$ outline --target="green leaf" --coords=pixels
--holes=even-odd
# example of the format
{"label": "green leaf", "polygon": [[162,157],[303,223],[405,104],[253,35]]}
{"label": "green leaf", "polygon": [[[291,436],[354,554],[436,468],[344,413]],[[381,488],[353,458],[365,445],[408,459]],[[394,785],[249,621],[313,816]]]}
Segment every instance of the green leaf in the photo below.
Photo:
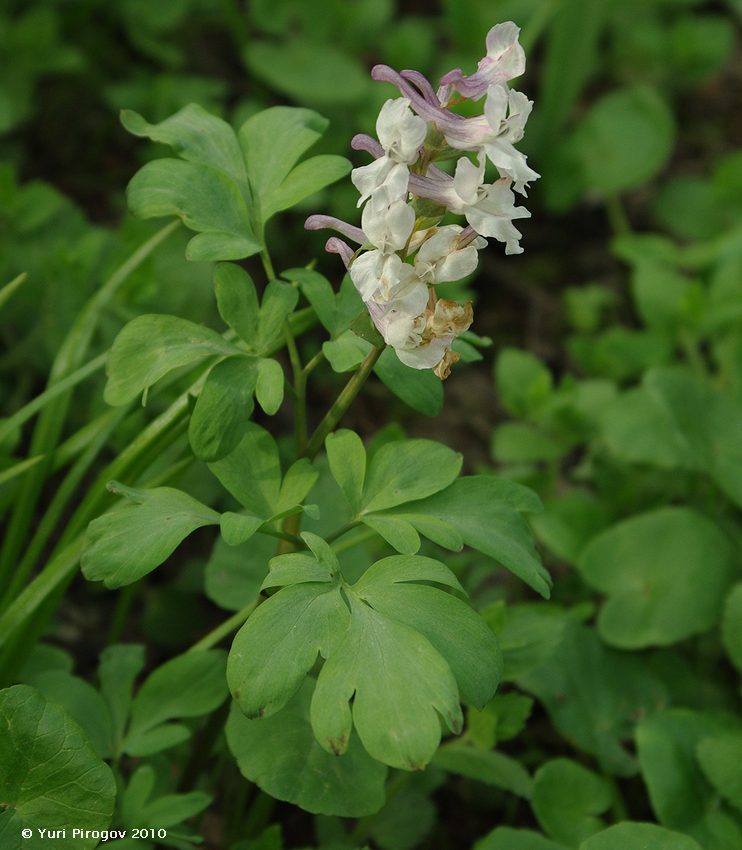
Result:
{"label": "green leaf", "polygon": [[256,399],[265,413],[272,416],[280,409],[284,396],[284,373],[280,363],[273,359],[263,358],[259,360],[256,389]]}
{"label": "green leaf", "polygon": [[202,165],[209,165],[229,176],[239,183],[245,181],[246,175],[242,153],[233,130],[225,121],[210,113],[197,104],[192,103],[158,124],[149,124],[142,116],[131,110],[122,110],[120,119],[127,132],[168,145],[186,160]]}
{"label": "green leaf", "polygon": [[188,244],[187,257],[193,260],[219,260],[240,259],[260,252],[261,246],[254,234],[252,218],[246,202],[250,196],[242,152],[234,131],[228,124],[192,103],[158,125],[150,124],[134,112],[122,112],[122,123],[132,133],[168,144],[182,156],[184,160],[170,159],[156,160],[146,164],[133,178],[127,189],[129,204],[134,213],[144,218],[171,215],[178,215],[187,227],[200,233]]}
{"label": "green leaf", "polygon": [[282,481],[276,505],[276,514],[282,514],[294,508],[302,502],[313,488],[319,476],[319,472],[307,458],[300,458],[289,467]]}
{"label": "green leaf", "polygon": [[429,370],[417,370],[407,366],[401,362],[392,348],[388,346],[382,353],[374,367],[374,371],[387,388],[411,408],[428,416],[436,416],[441,410],[443,403],[443,383]]}
{"label": "green leaf", "polygon": [[349,276],[344,276],[339,292],[335,293],[330,283],[324,276],[313,270],[302,268],[293,268],[282,273],[285,279],[298,282],[304,295],[314,310],[323,326],[327,329],[333,339],[339,336],[348,329],[351,323],[364,309],[363,303]]}
{"label": "green leaf", "polygon": [[529,519],[539,541],[560,559],[572,565],[576,564],[586,544],[610,523],[610,514],[605,504],[587,492],[575,489],[562,491],[555,497],[545,503],[543,512]]}
{"label": "green leaf", "polygon": [[89,683],[82,679],[60,670],[50,670],[34,677],[32,684],[47,699],[63,707],[74,721],[81,727],[89,743],[101,758],[110,758],[113,753],[113,735],[112,720],[108,706],[96,689]]}
{"label": "green leaf", "polygon": [[244,436],[233,451],[226,456],[209,464],[209,468],[222,484],[250,513],[267,519],[274,515],[280,490],[281,472],[277,447],[273,438],[265,429],[253,423],[247,423]]}
{"label": "green leaf", "polygon": [[611,195],[645,184],[659,173],[671,156],[675,139],[675,122],[671,111],[663,98],[653,88],[636,86],[613,91],[605,95],[591,107],[574,132],[569,142],[570,148],[580,164],[585,188]]}
{"label": "green leaf", "polygon": [[98,668],[101,694],[107,705],[112,720],[114,752],[118,753],[123,737],[131,703],[134,682],[144,667],[145,661],[144,645],[139,644],[111,644],[101,652]]}
{"label": "green leaf", "polygon": [[149,162],[138,171],[127,186],[127,200],[131,212],[142,218],[180,217],[184,225],[198,234],[187,244],[186,258],[193,261],[235,260],[252,256],[262,249],[254,234],[247,205],[239,187],[228,176],[208,166],[166,158]]}
{"label": "green leaf", "polygon": [[463,459],[460,454],[437,442],[419,439],[415,440],[394,441],[384,445],[374,455],[368,467],[362,499],[362,513],[369,513],[392,508],[404,503],[422,499],[444,489],[456,479],[461,469]]}
{"label": "green leaf", "polygon": [[218,310],[221,317],[238,335],[241,339],[253,348],[257,337],[259,306],[256,288],[249,274],[242,268],[232,263],[218,263],[214,271],[214,284]]}
{"label": "green leaf", "polygon": [[[280,92],[300,102],[344,105],[355,104],[367,93],[369,85],[367,74],[358,61],[328,43],[316,44],[296,39],[282,44],[273,44],[252,40],[245,51],[244,58],[250,70],[258,77]],[[266,138],[274,140],[281,137],[275,131]],[[273,129],[271,124],[265,131]]]}
{"label": "green leaf", "polygon": [[391,766],[409,770],[422,769],[434,755],[441,737],[441,719],[452,732],[460,732],[462,720],[456,683],[449,666],[428,640],[415,630],[376,611],[350,593],[351,623],[321,669],[311,706],[312,727],[321,745],[329,752],[340,754],[346,751],[352,727],[356,730],[367,752],[375,759]]}
{"label": "green leaf", "polygon": [[[30,686],[18,685],[0,691],[0,763],[13,769],[0,772],[0,798],[4,803],[0,818],[0,838],[7,850],[43,850],[49,847],[49,839],[38,836],[39,829],[68,829],[70,837],[64,843],[72,850],[90,850],[98,844],[98,838],[71,837],[72,828],[87,830],[102,830],[108,827],[113,812],[116,789],[113,775],[109,767],[96,755],[79,727],[61,706],[47,700]],[[22,838],[21,829],[32,830],[31,838]]]}
{"label": "green leaf", "polygon": [[184,654],[170,660],[158,668],[147,678],[133,701],[130,726],[125,740],[125,750],[131,756],[141,756],[150,754],[172,744],[160,737],[162,732],[174,736],[173,743],[185,732],[180,741],[190,736],[189,730],[182,726],[166,723],[174,719],[197,717],[208,713],[220,706],[227,696],[225,676],[226,652],[214,649]]}
{"label": "green leaf", "polygon": [[[507,827],[498,827],[474,845],[473,850],[565,850],[561,846],[549,840],[540,834],[529,830],[515,829]],[[621,850],[628,850],[627,846]]]}
{"label": "green leaf", "polygon": [[419,551],[421,544],[420,536],[414,526],[406,520],[391,516],[386,516],[382,514],[372,514],[363,517],[361,522],[378,534],[392,546],[396,551],[406,555],[414,555]]}
{"label": "green leaf", "polygon": [[605,770],[620,776],[632,776],[638,770],[635,761],[621,743],[632,734],[637,718],[650,714],[663,706],[667,698],[664,686],[638,657],[606,648],[592,631],[573,621],[565,624],[561,642],[542,666],[518,677],[518,685],[535,695],[545,706],[555,727],[565,738],[584,752],[594,755]]}
{"label": "green leaf", "polygon": [[532,807],[540,825],[551,838],[571,847],[600,831],[604,825],[603,821],[597,816],[608,810],[613,801],[613,791],[606,780],[574,761],[564,758],[544,762],[535,775],[533,786]]}
{"label": "green leaf", "polygon": [[228,455],[242,439],[248,419],[254,408],[253,394],[260,387],[260,368],[262,362],[251,357],[234,356],[217,363],[209,372],[194,407],[189,423],[189,440],[195,456],[204,461],[215,461]]}
{"label": "green leaf", "polygon": [[334,371],[340,373],[353,370],[359,367],[372,348],[372,344],[350,330],[346,330],[334,339],[323,343],[322,352]]}
{"label": "green leaf", "polygon": [[347,429],[341,429],[327,436],[325,444],[330,471],[342,490],[354,514],[360,511],[362,495],[366,473],[366,452],[361,438],[354,432]]}
{"label": "green leaf", "polygon": [[533,511],[540,509],[540,501],[531,491],[505,479],[482,475],[460,478],[443,490],[425,499],[403,505],[393,511],[393,515],[408,521],[419,531],[439,543],[428,520],[431,516],[454,529],[466,544],[493,558],[511,571],[544,597],[548,599],[552,579],[540,562],[534,546],[531,530],[519,510]]}
{"label": "green leaf", "polygon": [[524,798],[529,799],[532,791],[532,780],[526,769],[516,760],[502,753],[483,750],[463,744],[447,744],[439,749],[431,764],[442,769],[510,792]]}
{"label": "green leaf", "polygon": [[740,674],[742,674],[742,583],[734,586],[727,597],[724,608],[721,630],[722,638],[727,654]]}
{"label": "green leaf", "polygon": [[501,403],[509,413],[517,417],[528,417],[540,411],[548,400],[553,390],[553,381],[551,373],[540,360],[530,353],[519,349],[505,348],[498,355],[495,367],[495,381]]}
{"label": "green leaf", "polygon": [[256,352],[265,356],[275,349],[277,341],[283,338],[283,324],[296,305],[299,295],[298,289],[277,279],[269,282],[263,294],[258,323],[258,331],[254,344]]}
{"label": "green leaf", "polygon": [[175,826],[204,810],[213,799],[210,795],[200,791],[181,794],[166,794],[152,798],[156,778],[154,770],[150,765],[140,765],[134,772],[122,796],[120,807],[122,824],[131,829],[142,823],[155,823],[164,828]]}
{"label": "green leaf", "polygon": [[241,609],[252,601],[257,600],[261,584],[266,575],[269,560],[275,553],[276,543],[275,539],[266,535],[257,535],[241,545],[229,545],[222,537],[218,538],[206,565],[205,578],[205,592],[208,598],[223,609],[235,611]]}
{"label": "green leaf", "polygon": [[696,752],[698,760],[705,775],[721,796],[725,798],[730,804],[738,809],[742,809],[742,774],[739,769],[742,762],[742,730],[736,730],[702,739],[698,744]]}
{"label": "green leaf", "polygon": [[643,776],[655,814],[662,825],[691,835],[709,850],[735,849],[742,846],[742,832],[728,813],[718,810],[716,790],[704,775],[695,756],[701,740],[726,733],[731,725],[729,721],[720,716],[683,709],[670,709],[641,721],[636,734],[637,750]]}
{"label": "green leaf", "polygon": [[102,581],[108,588],[116,588],[133,582],[150,572],[166,560],[186,536],[202,526],[219,524],[219,514],[179,490],[163,487],[146,490],[137,490],[112,482],[108,488],[135,503],[112,511],[89,523],[86,543],[80,565],[87,580]]}
{"label": "green leaf", "polygon": [[498,638],[503,654],[504,669],[503,679],[507,681],[515,680],[532,670],[540,667],[554,654],[562,638],[565,626],[565,618],[563,612],[554,606],[536,603],[507,606],[504,610],[504,621],[500,627],[492,626]]}
{"label": "green leaf", "polygon": [[227,742],[243,775],[272,797],[287,801],[313,813],[349,817],[363,817],[378,811],[384,804],[384,788],[387,768],[367,755],[356,735],[352,735],[346,752],[340,758],[325,751],[316,740],[309,721],[309,706],[313,689],[308,680],[283,710],[274,716],[250,721],[233,705],[226,727]]}
{"label": "green leaf", "polygon": [[719,620],[724,597],[733,579],[734,565],[731,543],[720,529],[701,514],[687,508],[663,508],[625,520],[600,534],[589,543],[579,559],[578,568],[588,583],[607,597],[598,617],[598,628],[602,638],[609,644],[625,649],[665,646],[711,629]]}
{"label": "green leaf", "polygon": [[375,609],[393,619],[409,626],[424,635],[448,663],[455,677],[462,700],[480,708],[487,704],[493,696],[502,674],[502,657],[496,637],[479,615],[460,599],[429,586],[410,583],[415,581],[440,582],[460,591],[460,586],[452,573],[440,563],[429,558],[394,556],[379,561],[366,571],[353,588],[355,593]]}
{"label": "green leaf", "polygon": [[[251,189],[259,208],[259,219],[263,225],[277,212],[292,206],[349,173],[351,164],[343,157],[325,155],[311,158],[297,165],[297,161],[324,133],[328,124],[327,119],[308,109],[277,106],[258,113],[247,120],[240,129],[239,138],[245,157]],[[250,46],[250,52],[266,47],[255,43]]]}
{"label": "green leaf", "polygon": [[591,837],[580,845],[579,850],[627,850],[635,848],[643,850],[704,850],[701,846],[689,836],[668,830],[654,824],[642,823],[623,822],[614,825],[606,830]]}
{"label": "green leaf", "polygon": [[223,540],[230,546],[239,546],[247,542],[258,530],[264,523],[264,519],[250,515],[232,512],[226,512],[221,515],[220,520],[220,529]]}
{"label": "green leaf", "polygon": [[250,718],[269,716],[280,710],[297,692],[320,654],[326,659],[347,625],[349,614],[336,582],[312,582],[284,587],[258,607],[236,635],[229,656],[227,675],[230,690],[244,713]]}
{"label": "green leaf", "polygon": [[225,340],[213,330],[173,316],[149,314],[138,317],[127,324],[114,340],[107,364],[108,381],[104,393],[105,402],[115,406],[128,403],[173,369],[191,364],[210,356],[240,354],[240,349]]}

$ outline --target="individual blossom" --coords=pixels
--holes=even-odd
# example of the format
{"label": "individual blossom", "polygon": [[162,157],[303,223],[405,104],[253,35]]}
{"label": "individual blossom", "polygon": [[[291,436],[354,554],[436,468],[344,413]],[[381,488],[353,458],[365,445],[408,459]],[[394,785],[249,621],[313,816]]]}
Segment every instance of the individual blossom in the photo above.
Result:
{"label": "individual blossom", "polygon": [[[455,341],[473,322],[472,305],[437,297],[438,284],[460,280],[475,272],[479,252],[491,237],[505,244],[505,254],[521,253],[521,233],[512,222],[531,215],[524,207],[515,205],[515,192],[525,194],[528,183],[539,177],[515,146],[522,138],[533,103],[523,94],[509,88],[508,82],[525,71],[525,56],[518,41],[519,29],[511,22],[492,27],[486,39],[487,52],[474,74],[466,77],[459,68],[443,76],[437,92],[424,76],[413,69],[399,72],[382,64],[373,67],[372,78],[394,84],[402,96],[385,102],[375,123],[378,139],[362,134],[353,137],[352,148],[370,153],[373,162],[353,170],[351,179],[360,193],[361,227],[327,216],[310,216],[305,225],[311,230],[329,226],[345,238],[334,236],[327,241],[326,250],[340,255],[373,322],[386,344],[392,346],[401,362],[415,369],[431,369],[443,380],[460,357],[453,348]],[[454,110],[459,100],[479,100],[486,95],[482,115],[466,118]],[[485,165],[489,160],[501,175],[491,183],[485,182]],[[464,216],[467,226],[441,222],[446,214]],[[452,175],[437,165],[458,155]],[[360,246],[353,249],[346,239]]]}
{"label": "individual blossom", "polygon": [[361,195],[357,206],[362,205],[374,192],[383,187],[391,198],[402,198],[406,193],[409,170],[408,166],[417,160],[419,150],[425,139],[427,128],[425,121],[413,113],[406,97],[386,101],[379,114],[376,124],[376,128],[383,155],[369,165],[354,169],[351,174],[351,180]]}

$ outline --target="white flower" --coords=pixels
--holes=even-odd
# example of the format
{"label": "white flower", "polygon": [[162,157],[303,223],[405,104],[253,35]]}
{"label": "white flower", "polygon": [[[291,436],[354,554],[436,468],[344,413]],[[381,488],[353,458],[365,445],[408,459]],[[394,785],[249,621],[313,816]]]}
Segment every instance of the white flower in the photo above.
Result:
{"label": "white flower", "polygon": [[489,31],[486,40],[487,55],[478,64],[477,70],[472,76],[465,77],[460,69],[456,69],[441,77],[442,93],[445,97],[447,87],[455,89],[465,97],[478,100],[492,84],[500,84],[523,74],[525,70],[525,54],[518,40],[520,29],[512,22],[505,22],[494,27]]}
{"label": "white flower", "polygon": [[417,160],[419,150],[424,142],[427,132],[427,123],[411,111],[409,99],[404,98],[388,99],[380,111],[376,124],[377,133],[384,154],[369,165],[354,169],[351,173],[351,180],[361,194],[358,207],[379,189],[383,187],[387,190],[390,198],[395,199],[401,198],[406,194],[409,171],[408,166]]}
{"label": "white flower", "polygon": [[460,239],[463,229],[460,225],[449,225],[442,227],[437,227],[414,234],[410,244],[411,251],[420,246],[414,260],[414,268],[419,278],[429,284],[460,280],[473,272],[478,264],[478,250],[487,245],[486,240],[477,238],[461,248]]}
{"label": "white flower", "polygon": [[362,229],[370,243],[384,253],[391,253],[401,250],[405,247],[414,227],[415,215],[413,208],[403,199],[395,199],[386,187],[382,187],[374,193],[365,205],[362,216]]}
{"label": "white flower", "polygon": [[483,147],[488,158],[497,168],[502,176],[510,177],[513,181],[515,191],[525,195],[525,186],[530,181],[537,179],[541,176],[527,165],[526,156],[515,148],[514,144],[522,139],[525,125],[533,105],[523,93],[499,85],[494,85],[489,87],[485,107],[485,116],[493,134],[484,141]]}
{"label": "white flower", "polygon": [[404,295],[410,286],[421,283],[414,268],[401,260],[398,254],[383,254],[379,249],[363,253],[353,261],[349,271],[352,280],[363,301],[387,302]]}

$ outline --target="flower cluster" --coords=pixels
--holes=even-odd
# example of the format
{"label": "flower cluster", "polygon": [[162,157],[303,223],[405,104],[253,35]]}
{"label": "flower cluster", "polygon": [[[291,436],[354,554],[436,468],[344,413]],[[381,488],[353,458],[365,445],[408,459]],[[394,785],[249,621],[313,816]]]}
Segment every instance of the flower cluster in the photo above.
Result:
{"label": "flower cluster", "polygon": [[[477,268],[477,252],[487,244],[485,236],[504,242],[506,254],[521,253],[520,234],[512,220],[531,215],[523,206],[515,206],[515,192],[525,195],[528,183],[539,177],[514,145],[521,139],[533,104],[525,95],[508,87],[508,81],[525,71],[525,54],[518,41],[519,29],[511,21],[493,27],[486,37],[487,53],[472,76],[465,76],[459,68],[443,76],[437,93],[421,73],[409,70],[398,72],[385,65],[374,66],[372,78],[394,84],[402,96],[384,103],[376,124],[378,140],[366,135],[356,135],[351,146],[372,154],[374,161],[353,171],[351,178],[360,195],[359,206],[364,205],[360,228],[328,216],[313,215],[306,222],[307,229],[332,228],[361,247],[354,251],[343,239],[332,237],[325,248],[341,255],[378,331],[405,364],[417,369],[431,368],[443,380],[459,357],[451,348],[454,339],[472,325],[472,306],[436,297],[436,284],[463,278]],[[479,100],[485,96],[483,115],[467,119],[450,108],[463,100]],[[448,212],[464,216],[468,226],[440,223]],[[487,160],[494,165],[501,178],[491,183],[484,183]],[[455,160],[452,176],[434,163]]]}

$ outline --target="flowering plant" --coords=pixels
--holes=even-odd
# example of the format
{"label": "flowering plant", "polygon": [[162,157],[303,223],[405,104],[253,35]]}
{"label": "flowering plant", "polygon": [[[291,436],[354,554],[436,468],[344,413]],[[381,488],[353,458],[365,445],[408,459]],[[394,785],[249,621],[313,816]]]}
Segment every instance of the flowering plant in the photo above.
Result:
{"label": "flowering plant", "polygon": [[[459,68],[443,75],[437,93],[423,75],[413,70],[398,72],[385,65],[376,65],[371,73],[375,80],[390,82],[398,88],[402,97],[385,101],[376,122],[377,140],[362,133],[353,138],[352,147],[372,154],[374,162],[353,170],[351,177],[361,196],[357,206],[363,206],[361,228],[328,216],[310,215],[305,226],[310,229],[333,228],[361,247],[355,250],[337,236],[327,241],[326,249],[340,255],[379,333],[404,364],[417,369],[431,369],[444,380],[459,357],[452,347],[453,340],[472,325],[472,306],[437,297],[436,284],[462,279],[476,270],[478,254],[489,236],[505,244],[505,254],[521,254],[520,233],[512,221],[531,215],[524,207],[515,206],[515,192],[525,195],[528,183],[539,177],[514,146],[521,139],[533,104],[525,95],[508,87],[508,81],[525,72],[525,54],[518,41],[519,29],[511,21],[493,27],[486,37],[487,53],[472,76],[464,76]],[[463,100],[479,100],[485,96],[483,116],[464,118],[451,108]],[[486,161],[492,162],[500,176],[495,182],[485,183]],[[466,218],[467,226],[441,223],[448,212]],[[453,177],[435,164],[454,159]]]}

